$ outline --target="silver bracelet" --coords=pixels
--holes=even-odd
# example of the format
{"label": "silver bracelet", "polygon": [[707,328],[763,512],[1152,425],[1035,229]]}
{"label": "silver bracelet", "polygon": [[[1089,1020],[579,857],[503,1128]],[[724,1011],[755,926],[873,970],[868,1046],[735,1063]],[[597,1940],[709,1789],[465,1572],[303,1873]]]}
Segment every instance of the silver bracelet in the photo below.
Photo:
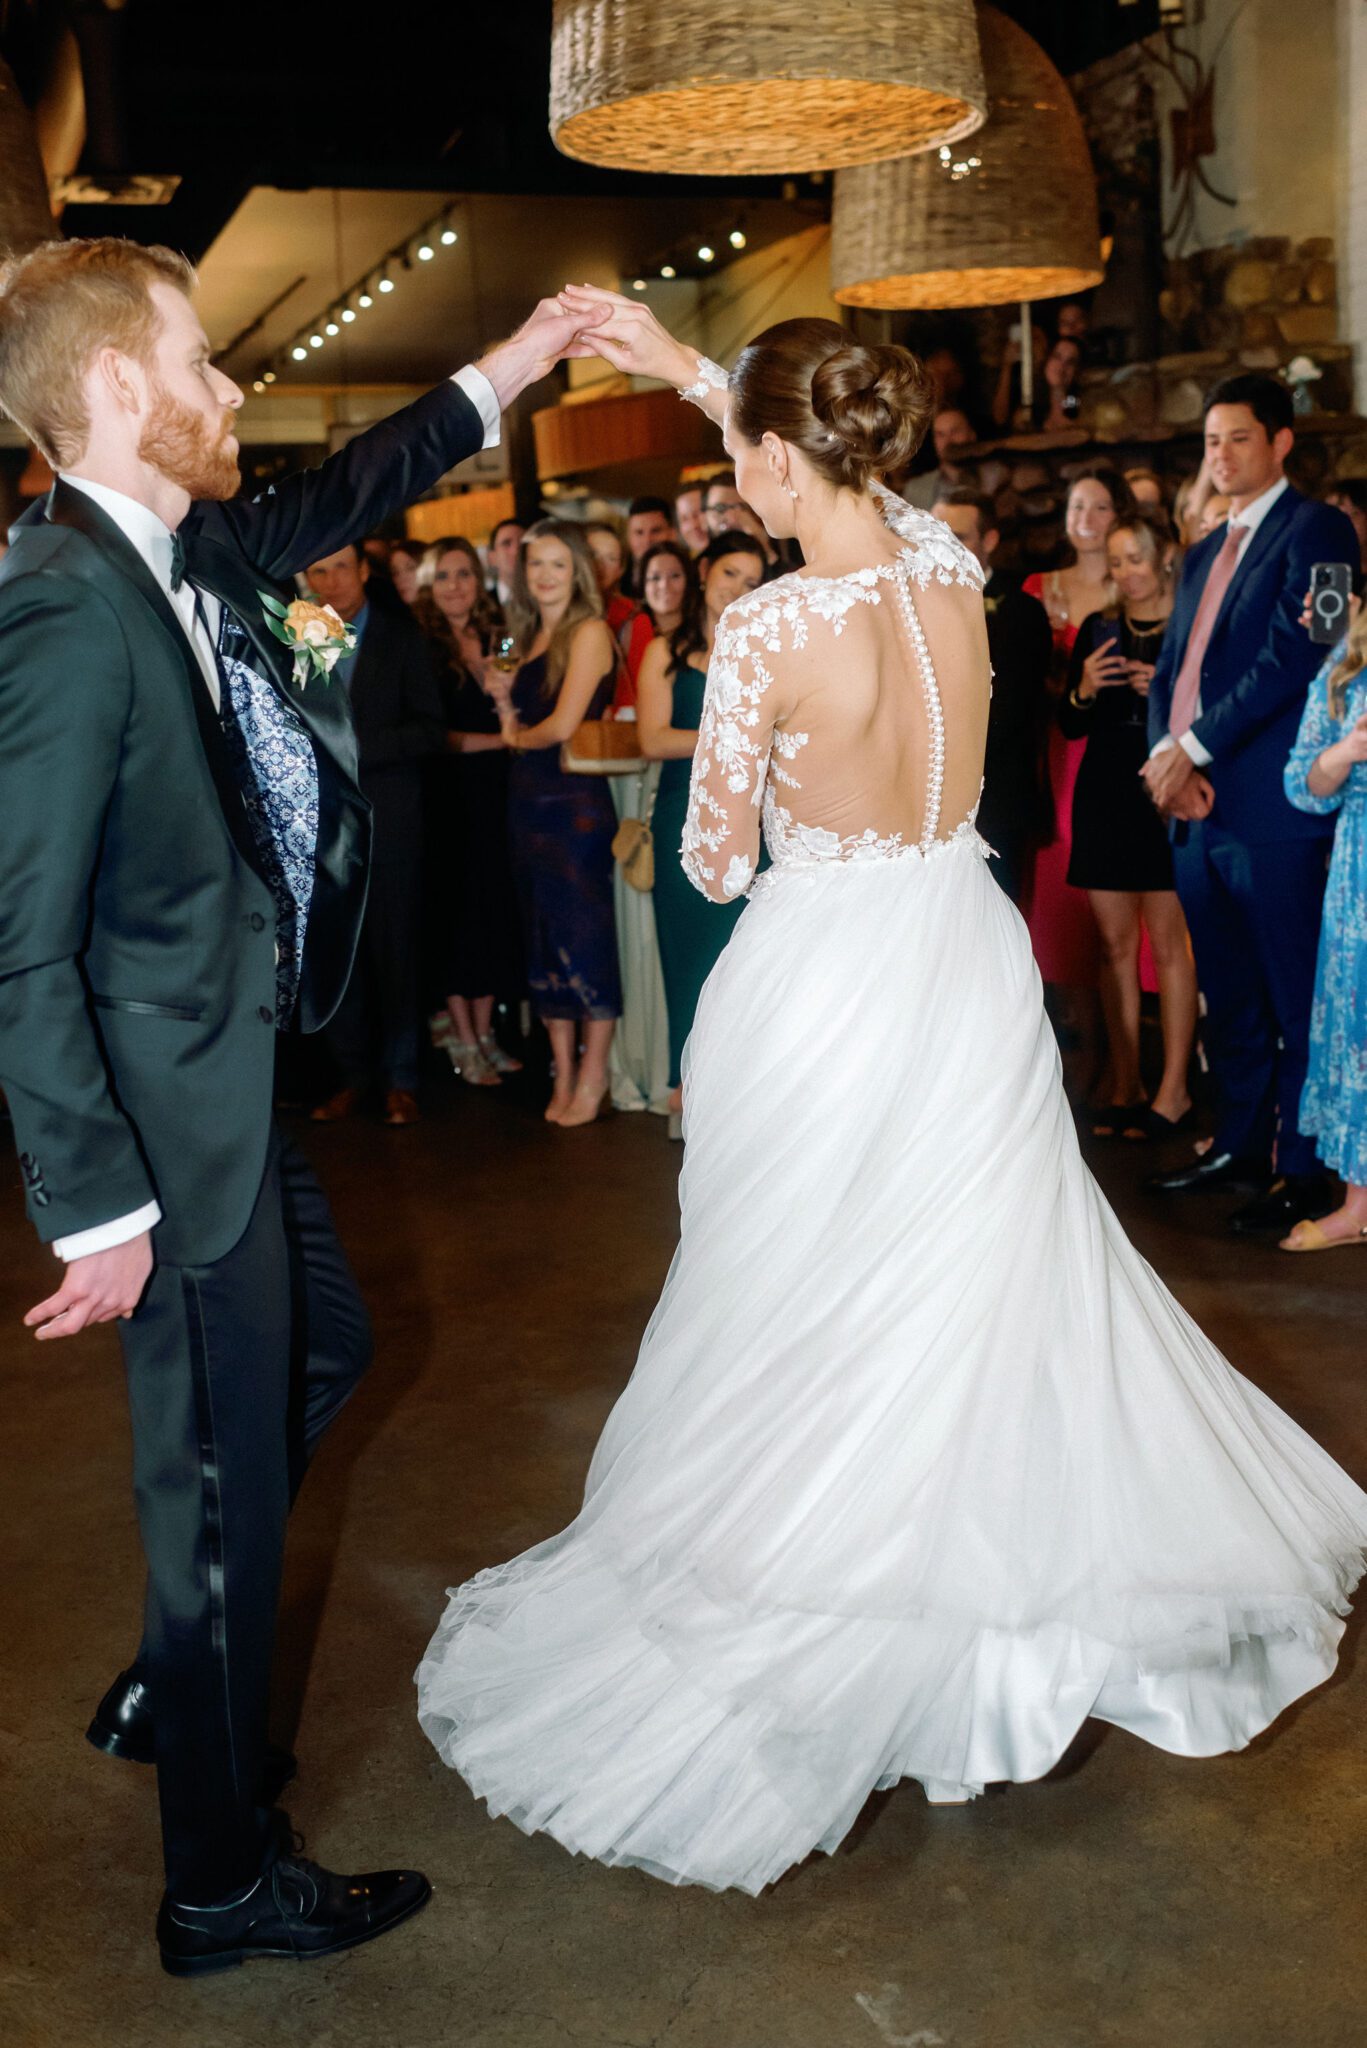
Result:
{"label": "silver bracelet", "polygon": [[698,367],[698,377],[694,383],[679,391],[680,398],[698,404],[704,404],[711,392],[729,388],[729,378],[726,372],[712,360],[700,354],[697,359]]}

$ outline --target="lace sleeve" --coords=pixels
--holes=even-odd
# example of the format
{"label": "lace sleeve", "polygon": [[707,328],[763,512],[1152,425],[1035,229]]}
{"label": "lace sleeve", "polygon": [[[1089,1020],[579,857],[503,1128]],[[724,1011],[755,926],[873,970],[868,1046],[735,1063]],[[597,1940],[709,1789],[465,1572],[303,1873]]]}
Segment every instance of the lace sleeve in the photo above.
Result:
{"label": "lace sleeve", "polygon": [[700,354],[696,357],[698,373],[694,382],[678,392],[680,397],[697,405],[713,418],[717,417],[716,401],[719,394],[723,399],[729,387],[728,373],[712,360]]}
{"label": "lace sleeve", "polygon": [[942,521],[927,512],[914,508],[880,482],[872,481],[869,489],[887,528],[914,546],[915,554],[910,564],[911,575],[923,587],[933,580],[946,585],[959,583],[981,591],[986,580],[982,566]]}
{"label": "lace sleeve", "polygon": [[775,686],[764,654],[778,651],[779,609],[771,594],[782,589],[779,583],[730,605],[719,623],[709,669],[681,849],[683,869],[692,884],[713,901],[724,903],[747,893],[753,880],[759,850],[761,807],[773,749],[786,743],[775,731]]}

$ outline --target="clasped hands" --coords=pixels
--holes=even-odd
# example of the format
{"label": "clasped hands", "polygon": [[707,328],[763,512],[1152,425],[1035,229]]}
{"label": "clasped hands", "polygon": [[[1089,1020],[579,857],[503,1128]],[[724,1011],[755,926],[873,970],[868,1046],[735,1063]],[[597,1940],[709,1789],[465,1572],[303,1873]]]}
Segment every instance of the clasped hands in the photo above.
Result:
{"label": "clasped hands", "polygon": [[1150,797],[1162,815],[1171,819],[1188,822],[1200,821],[1208,816],[1214,804],[1214,786],[1196,767],[1187,752],[1175,743],[1150,756],[1140,772]]}
{"label": "clasped hands", "polygon": [[556,297],[541,300],[530,317],[512,337],[491,349],[476,366],[489,380],[502,408],[549,372],[558,362],[597,354],[616,368],[678,384],[688,384],[696,373],[696,359],[668,334],[645,305],[600,287],[570,285]]}

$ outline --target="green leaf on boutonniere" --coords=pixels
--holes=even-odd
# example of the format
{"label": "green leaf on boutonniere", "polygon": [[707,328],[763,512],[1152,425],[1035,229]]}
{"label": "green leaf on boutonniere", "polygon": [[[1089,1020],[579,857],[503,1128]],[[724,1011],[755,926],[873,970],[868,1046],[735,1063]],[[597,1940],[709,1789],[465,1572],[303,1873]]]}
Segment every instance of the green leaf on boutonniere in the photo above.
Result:
{"label": "green leaf on boutonniere", "polygon": [[287,616],[288,606],[272,595],[263,591],[258,591],[258,595],[265,610],[277,618],[282,620]]}

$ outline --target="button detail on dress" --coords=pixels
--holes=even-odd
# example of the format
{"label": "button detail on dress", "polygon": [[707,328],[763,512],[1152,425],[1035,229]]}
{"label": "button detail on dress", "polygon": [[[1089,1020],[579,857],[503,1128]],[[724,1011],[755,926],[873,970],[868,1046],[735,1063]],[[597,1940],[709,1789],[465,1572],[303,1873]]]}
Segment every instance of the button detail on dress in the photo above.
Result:
{"label": "button detail on dress", "polygon": [[265,919],[261,913],[253,912],[247,917],[246,921],[249,927],[254,932],[259,933],[265,929]]}

